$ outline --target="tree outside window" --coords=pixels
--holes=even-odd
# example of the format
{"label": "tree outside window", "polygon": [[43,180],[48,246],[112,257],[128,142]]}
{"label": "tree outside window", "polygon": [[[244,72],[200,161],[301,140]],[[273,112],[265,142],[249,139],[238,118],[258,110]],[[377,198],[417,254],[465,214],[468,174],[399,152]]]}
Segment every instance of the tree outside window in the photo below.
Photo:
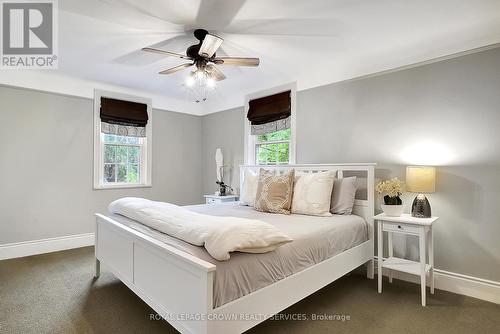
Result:
{"label": "tree outside window", "polygon": [[290,147],[291,129],[287,129],[256,136],[255,153],[256,151],[256,163],[260,165],[265,165],[288,164],[290,157]]}

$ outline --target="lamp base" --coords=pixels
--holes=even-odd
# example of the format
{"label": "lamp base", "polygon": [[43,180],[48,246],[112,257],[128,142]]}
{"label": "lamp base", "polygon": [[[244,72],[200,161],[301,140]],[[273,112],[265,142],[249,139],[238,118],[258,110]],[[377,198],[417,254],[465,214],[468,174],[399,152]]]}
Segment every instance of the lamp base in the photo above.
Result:
{"label": "lamp base", "polygon": [[431,207],[429,202],[425,196],[424,194],[420,194],[415,197],[415,198],[412,205],[412,209],[411,214],[413,217],[420,218],[430,218],[431,216]]}

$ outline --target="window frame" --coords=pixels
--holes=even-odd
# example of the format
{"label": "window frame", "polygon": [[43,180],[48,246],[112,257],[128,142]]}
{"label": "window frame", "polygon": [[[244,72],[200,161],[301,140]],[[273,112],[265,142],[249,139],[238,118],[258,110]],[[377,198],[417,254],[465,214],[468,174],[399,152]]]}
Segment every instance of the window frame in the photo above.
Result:
{"label": "window frame", "polygon": [[[289,142],[289,159],[288,163],[282,163],[277,165],[290,165],[296,163],[296,90],[296,83],[290,83],[285,85],[279,86],[250,94],[245,96],[244,115],[244,161],[245,165],[257,165],[256,153],[257,153],[256,147],[258,142],[257,135],[251,135],[251,125],[247,118],[249,107],[249,101],[253,99],[260,98],[271,95],[287,91],[290,91],[291,105],[290,128],[291,130]],[[278,142],[270,142],[274,144]],[[261,165],[264,166],[271,166],[269,165]]]}
{"label": "window frame", "polygon": [[[141,188],[152,186],[152,108],[152,99],[101,90],[94,90],[94,157],[93,188],[97,190],[106,189]],[[111,98],[134,102],[143,103],[147,105],[148,121],[146,128],[146,136],[143,143],[139,144],[141,147],[140,161],[139,165],[140,171],[140,181],[137,183],[104,183],[104,136],[101,132],[100,107],[100,103],[101,97]],[[124,146],[137,146],[137,144],[132,144]]]}

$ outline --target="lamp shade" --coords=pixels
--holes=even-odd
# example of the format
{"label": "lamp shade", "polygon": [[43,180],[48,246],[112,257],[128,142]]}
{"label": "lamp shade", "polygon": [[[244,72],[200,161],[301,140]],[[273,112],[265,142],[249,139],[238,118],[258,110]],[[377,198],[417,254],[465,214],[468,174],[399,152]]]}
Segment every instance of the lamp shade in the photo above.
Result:
{"label": "lamp shade", "polygon": [[200,56],[203,56],[208,58],[212,57],[217,50],[219,48],[223,41],[223,39],[217,36],[209,34],[206,34],[206,35],[203,40],[203,42],[198,52]]}
{"label": "lamp shade", "polygon": [[422,166],[408,166],[406,170],[406,190],[410,192],[421,193],[430,193],[435,192],[435,185],[436,171],[434,167]]}

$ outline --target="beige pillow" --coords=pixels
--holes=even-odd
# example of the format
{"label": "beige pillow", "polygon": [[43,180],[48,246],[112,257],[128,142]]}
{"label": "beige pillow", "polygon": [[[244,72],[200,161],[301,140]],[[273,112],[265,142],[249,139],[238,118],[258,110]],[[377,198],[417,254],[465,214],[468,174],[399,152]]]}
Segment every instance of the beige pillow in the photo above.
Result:
{"label": "beige pillow", "polygon": [[295,172],[293,169],[282,175],[273,175],[273,173],[264,169],[260,169],[259,180],[254,208],[259,211],[265,212],[286,214],[290,214],[291,203],[292,201],[293,185]]}
{"label": "beige pillow", "polygon": [[330,212],[334,214],[351,214],[354,206],[356,191],[356,176],[339,179],[335,179],[332,194],[331,207]]}
{"label": "beige pillow", "polygon": [[295,178],[292,203],[291,209],[291,213],[319,216],[331,216],[330,209],[332,191],[336,172],[334,171],[323,172],[297,175]]}
{"label": "beige pillow", "polygon": [[259,174],[255,172],[248,170],[244,170],[244,176],[243,183],[240,195],[240,200],[239,204],[245,206],[252,206],[253,208],[255,202],[259,178]]}

